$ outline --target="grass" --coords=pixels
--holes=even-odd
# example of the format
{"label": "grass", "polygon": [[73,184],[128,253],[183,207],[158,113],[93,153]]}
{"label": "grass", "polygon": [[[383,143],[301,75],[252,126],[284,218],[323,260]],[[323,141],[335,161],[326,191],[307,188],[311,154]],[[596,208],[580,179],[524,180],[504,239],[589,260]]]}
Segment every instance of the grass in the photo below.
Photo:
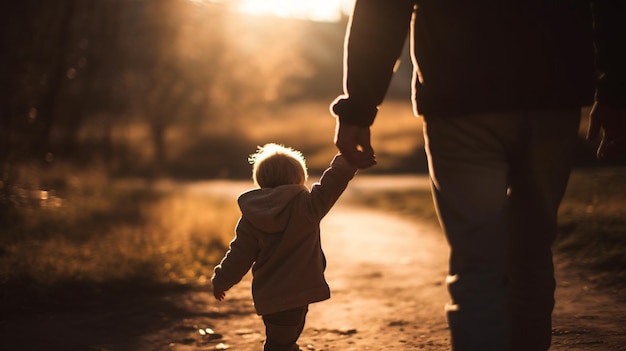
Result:
{"label": "grass", "polygon": [[[255,120],[253,125],[242,125],[241,129],[246,130],[246,138],[256,146],[270,141],[280,143],[300,149],[306,155],[309,168],[315,171],[325,170],[336,149],[333,143],[335,119],[331,117],[328,111],[328,102],[320,102],[314,101],[286,106],[282,108],[257,111],[259,115]],[[381,106],[376,122],[372,127],[372,144],[375,148],[379,164],[367,173],[406,172],[423,171],[425,166],[425,156],[422,157],[424,140],[422,132],[422,120],[415,117],[409,101],[401,102],[391,101]]]}
{"label": "grass", "polygon": [[156,184],[119,182],[115,183],[104,182],[98,177],[82,177],[61,191],[50,194],[26,194],[29,204],[20,207],[10,221],[2,221],[0,244],[0,305],[8,306],[29,301],[65,301],[81,296],[92,296],[111,291],[139,289],[145,287],[200,286],[206,284],[212,273],[212,269],[226,250],[239,214],[235,199],[231,197],[217,196],[190,190],[179,186],[160,186]]}
{"label": "grass", "polygon": [[[277,106],[260,104],[248,115],[234,116],[227,114],[216,116],[207,116],[191,126],[181,122],[169,125],[164,137],[164,158],[158,166],[154,164],[155,146],[150,136],[151,125],[146,121],[135,119],[114,125],[109,132],[98,119],[91,120],[81,128],[81,147],[64,145],[65,139],[53,139],[52,144],[58,150],[73,149],[76,157],[90,167],[90,162],[109,153],[106,163],[110,173],[123,177],[146,177],[163,174],[181,179],[232,178],[248,178],[250,169],[247,160],[249,154],[255,152],[257,146],[272,142],[286,145],[301,150],[307,157],[307,164],[312,172],[325,170],[336,149],[333,143],[335,123],[329,112],[329,101],[306,101]],[[421,147],[423,143],[420,119],[413,117],[410,102],[391,101],[381,107],[378,120],[373,127],[372,141],[375,146],[380,164],[373,172],[399,171],[413,172],[424,168],[425,163]],[[105,150],[97,142],[111,138],[110,150]],[[63,155],[57,155],[60,160]]]}
{"label": "grass", "polygon": [[434,207],[431,193],[429,189],[410,189],[406,190],[390,190],[359,192],[352,200],[353,204],[361,205],[379,210],[392,212],[401,215],[402,217],[421,222],[430,222],[434,224],[438,223],[437,213]]}
{"label": "grass", "polygon": [[620,169],[579,170],[572,175],[565,197],[559,212],[559,237],[555,245],[555,249],[571,257],[580,265],[591,269],[598,275],[598,279],[603,283],[626,287],[626,235],[626,209],[624,202],[626,198],[626,169]]}

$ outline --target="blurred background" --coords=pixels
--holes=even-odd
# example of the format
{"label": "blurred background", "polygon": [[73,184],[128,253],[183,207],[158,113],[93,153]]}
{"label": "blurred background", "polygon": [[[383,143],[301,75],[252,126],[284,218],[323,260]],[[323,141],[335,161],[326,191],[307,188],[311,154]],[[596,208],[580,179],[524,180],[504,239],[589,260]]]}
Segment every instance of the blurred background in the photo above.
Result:
{"label": "blurred background", "polygon": [[[96,169],[108,177],[177,178],[181,179],[240,178],[250,176],[247,155],[266,142],[284,143],[304,151],[313,172],[323,169],[334,152],[332,141],[334,123],[327,106],[341,91],[343,39],[352,0],[300,1],[117,0],[95,1],[62,0],[51,2],[27,0],[6,2],[2,5],[3,27],[2,116],[0,128],[0,197],[6,201],[16,187],[34,188],[41,172],[62,169],[64,174]],[[425,161],[422,146],[420,119],[412,118],[409,102],[411,71],[410,60],[406,49],[374,130],[375,145],[382,162],[373,172],[425,172]],[[581,164],[593,158],[593,145],[586,145],[589,152],[580,154]],[[44,183],[41,189],[53,187]]]}
{"label": "blurred background", "polygon": [[[75,291],[105,291],[104,285],[126,286],[141,283],[205,284],[231,237],[238,213],[232,193],[223,198],[201,187],[190,185],[190,181],[244,180],[251,186],[248,155],[267,142],[281,143],[303,151],[313,175],[324,169],[336,151],[332,141],[335,123],[328,110],[329,103],[342,92],[342,62],[344,34],[353,0],[214,0],[112,0],[92,1],[70,0],[22,0],[1,2],[2,34],[0,113],[0,234],[0,301],[7,305],[24,297],[74,296]],[[412,116],[410,97],[411,63],[406,49],[372,132],[380,165],[363,174],[398,173],[425,174],[426,166],[420,120]],[[598,203],[598,184],[612,184],[623,178],[610,171],[601,177],[580,177],[595,184],[590,188],[585,182],[578,202],[572,205],[572,218],[580,218],[580,212],[590,215]],[[588,170],[601,167],[594,159],[596,143],[585,143],[581,138],[577,166]],[[615,198],[611,213],[623,220],[622,198]],[[427,192],[419,206],[430,206]],[[623,221],[609,233],[623,231]],[[587,124],[582,121],[581,137]]]}
{"label": "blurred background", "polygon": [[[326,168],[336,151],[332,142],[335,123],[328,110],[329,103],[342,92],[342,57],[344,34],[353,0],[300,1],[290,0],[248,0],[226,1],[190,0],[153,0],[59,1],[22,0],[1,3],[2,37],[0,115],[0,306],[20,306],[50,299],[55,301],[119,289],[134,289],[143,284],[205,284],[217,262],[225,252],[239,214],[235,199],[239,191],[251,186],[248,155],[267,142],[283,143],[304,152],[313,178]],[[381,166],[372,172],[411,172],[425,169],[420,122],[410,114],[410,64],[408,59],[390,90],[390,101],[380,114],[386,114],[375,135]],[[241,181],[239,187],[218,181]],[[213,180],[213,186],[200,181]]]}
{"label": "blurred background", "polygon": [[[204,178],[249,176],[247,157],[260,144],[272,141],[286,143],[305,152],[314,171],[327,165],[316,160],[319,150],[331,151],[334,122],[328,112],[328,105],[341,91],[343,41],[350,1],[241,1],[219,2],[179,0],[88,1],[67,0],[48,2],[29,0],[3,4],[4,28],[2,118],[0,145],[2,173],[1,189],[6,194],[20,179],[19,171],[26,164],[37,168],[76,167],[80,169],[97,167],[109,176]],[[404,99],[401,114],[410,116],[410,64],[407,56],[399,82],[395,82],[389,97]],[[417,121],[404,119],[415,130],[419,128]]]}

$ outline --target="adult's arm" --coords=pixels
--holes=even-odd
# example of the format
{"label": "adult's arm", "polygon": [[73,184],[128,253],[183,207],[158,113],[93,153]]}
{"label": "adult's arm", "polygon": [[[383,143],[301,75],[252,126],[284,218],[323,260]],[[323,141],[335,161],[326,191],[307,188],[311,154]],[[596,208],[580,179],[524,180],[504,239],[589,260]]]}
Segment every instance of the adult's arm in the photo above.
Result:
{"label": "adult's arm", "polygon": [[604,105],[619,108],[626,108],[626,2],[622,1],[608,0],[594,0],[592,4],[594,19],[594,35],[596,50],[596,59],[597,67],[600,72],[600,77],[597,88],[596,101]]}
{"label": "adult's arm", "polygon": [[348,26],[344,51],[344,83],[343,94],[334,101],[332,107],[333,114],[338,117],[340,123],[364,127],[368,127],[373,123],[379,106],[382,102],[388,89],[396,62],[400,56],[409,31],[410,24],[415,4],[414,0],[357,0]]}
{"label": "adult's arm", "polygon": [[626,2],[609,0],[592,0],[594,23],[594,37],[596,49],[596,60],[597,68],[600,74],[596,91],[595,103],[590,116],[590,123],[587,138],[594,139],[600,134],[600,130],[604,131],[597,155],[599,159],[626,159],[626,8]]}

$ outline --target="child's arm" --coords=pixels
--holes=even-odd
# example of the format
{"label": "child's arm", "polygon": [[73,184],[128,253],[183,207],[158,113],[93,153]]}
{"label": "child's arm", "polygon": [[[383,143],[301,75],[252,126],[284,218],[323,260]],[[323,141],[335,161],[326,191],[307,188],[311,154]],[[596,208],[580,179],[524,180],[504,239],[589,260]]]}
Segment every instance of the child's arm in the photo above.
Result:
{"label": "child's arm", "polygon": [[213,292],[216,299],[221,301],[225,296],[225,292],[240,281],[249,270],[256,259],[258,251],[258,243],[251,231],[245,229],[247,226],[245,219],[242,218],[237,225],[235,238],[231,241],[229,250],[225,255],[220,264],[215,267],[213,277],[211,278],[213,285]]}
{"label": "child's arm", "polygon": [[335,203],[346,188],[349,182],[355,175],[357,169],[349,164],[341,154],[337,154],[332,161],[330,166],[323,174],[318,183],[314,184],[311,190],[311,198],[312,210],[315,216],[320,219],[325,216]]}

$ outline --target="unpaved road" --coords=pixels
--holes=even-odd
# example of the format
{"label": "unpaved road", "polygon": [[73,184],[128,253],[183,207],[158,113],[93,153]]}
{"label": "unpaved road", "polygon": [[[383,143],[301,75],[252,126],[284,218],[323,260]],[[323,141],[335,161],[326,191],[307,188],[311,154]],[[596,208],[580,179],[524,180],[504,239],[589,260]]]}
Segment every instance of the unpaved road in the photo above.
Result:
{"label": "unpaved road", "polygon": [[[443,283],[446,273],[448,248],[437,224],[409,221],[395,215],[352,206],[343,197],[322,222],[322,239],[328,262],[327,277],[332,293],[330,300],[311,305],[306,326],[300,341],[302,350],[326,351],[333,350],[450,350],[449,337],[443,307],[448,297]],[[254,312],[250,295],[250,280],[248,276],[244,281],[229,291],[226,300],[219,302],[214,300],[209,288],[151,296],[137,296],[116,303],[78,311],[55,311],[3,320],[0,324],[0,350],[14,351],[29,350],[169,351],[230,350],[244,351],[261,350],[264,330],[262,321]],[[557,257],[557,304],[554,315],[554,334],[552,350],[580,351],[585,350],[626,350],[626,303],[609,291],[596,289],[589,281],[587,272],[572,268],[564,258]],[[427,186],[424,177],[407,177],[374,181],[357,177],[345,196],[364,186],[394,187]],[[249,185],[238,183],[215,183],[196,185],[200,190],[234,197]]]}
{"label": "unpaved road", "polygon": [[[330,300],[311,305],[306,326],[300,341],[302,350],[449,350],[449,335],[442,306],[449,299],[443,282],[446,275],[448,247],[437,224],[409,221],[395,215],[351,206],[342,198],[322,222],[322,240],[328,262],[327,277],[332,293]],[[557,257],[557,304],[554,315],[554,334],[552,350],[580,351],[585,350],[626,350],[626,304],[611,292],[596,290],[588,279],[587,273],[574,268],[563,258]],[[223,337],[209,343],[190,345],[174,344],[170,347],[175,350],[202,350],[225,347],[231,350],[260,350],[263,339],[263,323],[252,311],[249,279],[232,289],[225,301],[218,303],[207,293],[195,295],[196,309],[213,312],[215,318],[208,318],[197,326],[207,325]],[[425,177],[405,177],[389,179],[360,179],[356,178],[344,196],[350,196],[350,192],[369,187],[422,187],[428,185]]]}

